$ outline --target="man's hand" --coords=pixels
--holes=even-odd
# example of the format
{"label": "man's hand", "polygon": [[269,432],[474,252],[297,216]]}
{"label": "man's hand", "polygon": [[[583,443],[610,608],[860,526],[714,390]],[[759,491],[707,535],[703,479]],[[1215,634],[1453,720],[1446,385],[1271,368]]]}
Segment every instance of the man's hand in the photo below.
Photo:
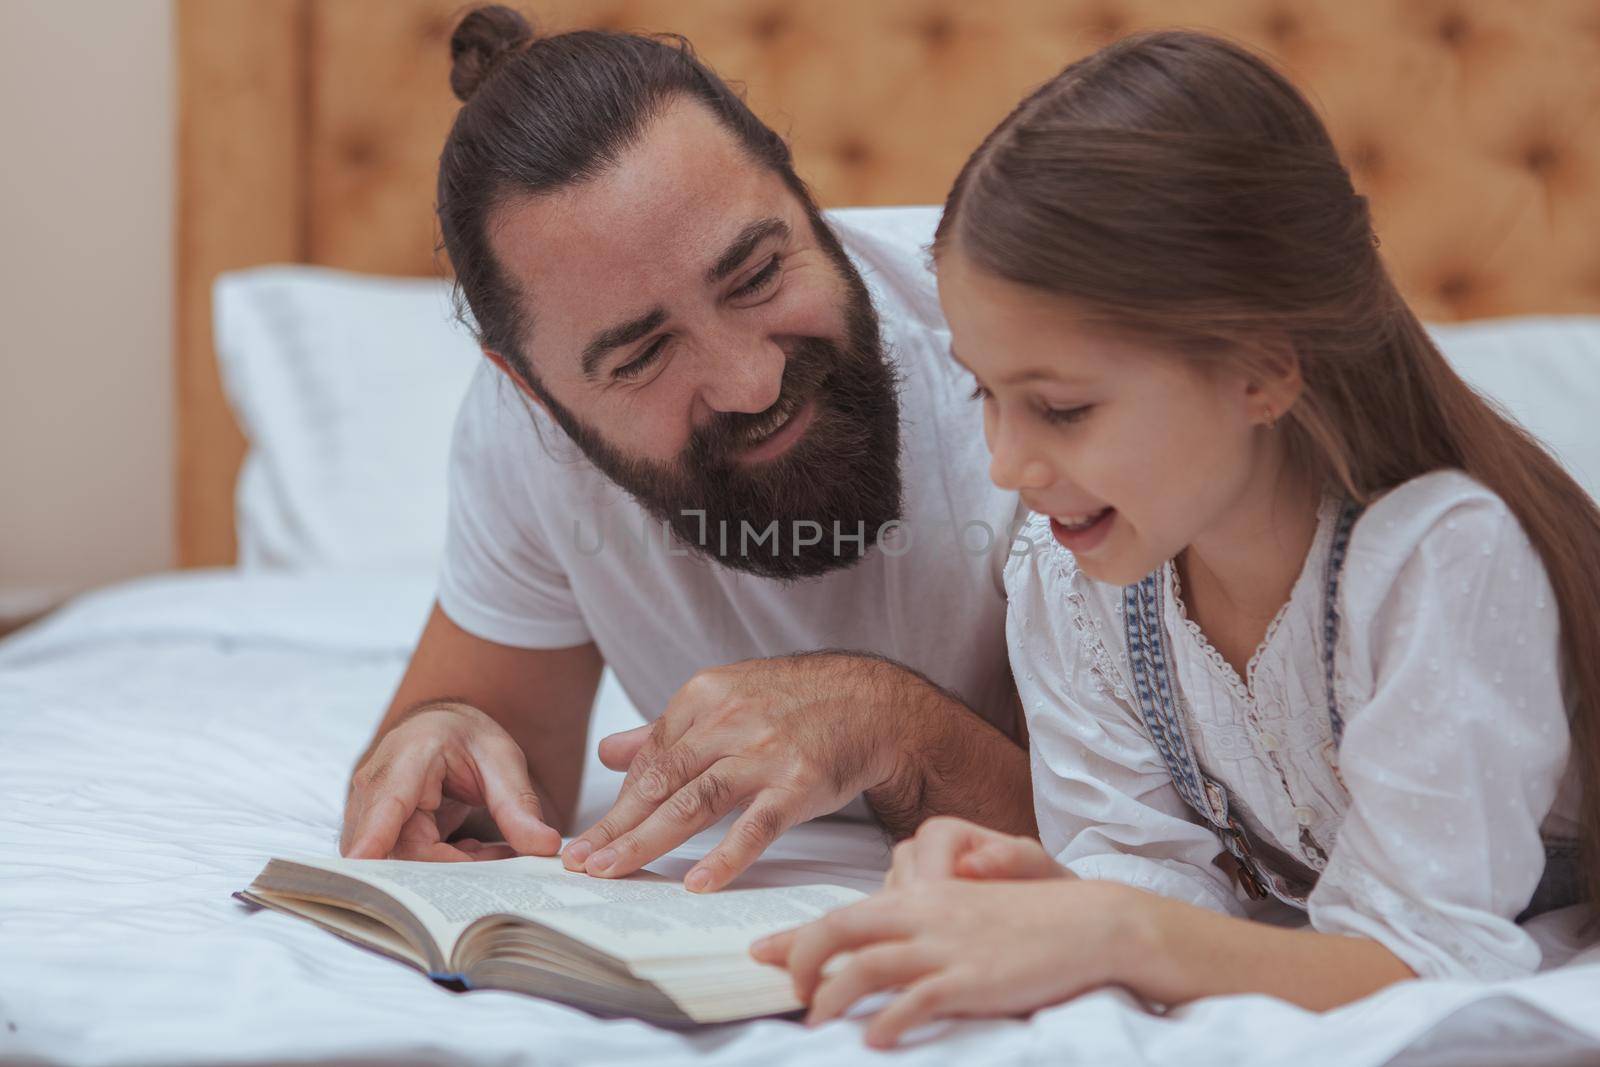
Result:
{"label": "man's hand", "polygon": [[[540,802],[530,780],[524,753],[510,735],[488,715],[462,703],[427,704],[409,713],[386,732],[353,774],[341,839],[341,853],[347,857],[454,861],[503,858],[518,854],[554,855],[560,845],[560,833],[544,822]],[[484,844],[471,838],[447,844],[445,839],[459,828],[473,808],[485,807],[506,840],[504,844]]]}
{"label": "man's hand", "polygon": [[723,840],[689,872],[684,885],[695,892],[723,888],[750,865],[781,833],[798,823],[839,809],[856,795],[893,777],[901,757],[895,738],[913,730],[930,697],[947,700],[927,681],[890,661],[844,653],[822,653],[741,662],[700,672],[678,691],[657,723],[602,740],[599,755],[608,767],[628,770],[616,803],[597,824],[570,842],[562,855],[568,868],[608,877],[623,876],[656,859],[737,808],[745,809]]}
{"label": "man's hand", "polygon": [[895,846],[891,868],[884,881],[887,889],[903,888],[914,883],[957,878],[1015,880],[1075,877],[1051,857],[1038,840],[1031,837],[1003,833],[960,818],[941,816],[923,822],[913,837],[903,840]]}

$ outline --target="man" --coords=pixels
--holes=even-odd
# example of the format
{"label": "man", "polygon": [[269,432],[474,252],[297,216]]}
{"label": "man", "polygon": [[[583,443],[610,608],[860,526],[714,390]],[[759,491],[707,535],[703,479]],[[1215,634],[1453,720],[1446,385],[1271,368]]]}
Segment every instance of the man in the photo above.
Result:
{"label": "man", "polygon": [[891,834],[904,836],[929,814],[956,813],[1013,833],[1033,833],[1026,752],[1008,735],[1020,722],[1006,661],[1001,570],[1017,521],[1017,499],[988,483],[977,407],[943,350],[948,341],[918,249],[891,249],[841,225],[875,292],[794,174],[786,145],[680,42],[588,31],[537,40],[515,12],[491,7],[469,13],[452,38],[452,85],[464,102],[441,155],[438,209],[446,246],[487,358],[462,407],[452,459],[450,527],[438,601],[391,706],[352,779],[342,844],[345,854],[450,860],[555,853],[577,797],[587,719],[603,664],[655,724],[602,740],[602,761],[628,772],[615,806],[562,851],[567,867],[610,878],[631,872],[739,808],[731,830],[684,879],[692,891],[724,887],[790,825],[842,808],[859,795]]}

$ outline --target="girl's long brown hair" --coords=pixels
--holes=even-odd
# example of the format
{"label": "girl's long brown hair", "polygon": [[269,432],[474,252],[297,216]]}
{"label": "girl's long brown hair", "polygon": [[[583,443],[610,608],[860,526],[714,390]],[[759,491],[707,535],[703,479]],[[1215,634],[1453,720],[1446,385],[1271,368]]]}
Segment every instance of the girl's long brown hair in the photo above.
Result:
{"label": "girl's long brown hair", "polygon": [[1321,121],[1304,97],[1266,62],[1238,45],[1196,32],[1162,31],[1130,36],[1072,65],[1023,100],[968,159],[949,194],[933,247],[936,258],[954,245],[975,267],[1007,280],[1066,297],[1103,324],[1167,341],[1199,358],[1261,368],[1288,343],[1298,358],[1306,389],[1281,425],[1292,462],[1337,482],[1358,502],[1440,467],[1461,469],[1498,494],[1511,510],[1541,557],[1558,602],[1572,744],[1583,784],[1581,819],[1588,901],[1600,901],[1600,512],[1586,493],[1532,437],[1502,415],[1454,372],[1399,294],[1379,257],[1365,198],[1357,194]]}

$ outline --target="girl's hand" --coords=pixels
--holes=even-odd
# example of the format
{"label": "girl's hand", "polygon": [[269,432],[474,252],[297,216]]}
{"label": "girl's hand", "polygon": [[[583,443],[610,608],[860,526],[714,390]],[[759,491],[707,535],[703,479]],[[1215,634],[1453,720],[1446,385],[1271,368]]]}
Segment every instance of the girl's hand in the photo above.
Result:
{"label": "girl's hand", "polygon": [[885,879],[885,888],[901,888],[918,881],[947,879],[952,877],[1013,880],[1072,877],[1071,873],[1056,863],[1036,839],[1002,833],[959,818],[940,816],[924,821],[914,835],[894,847],[892,866]]}
{"label": "girl's hand", "polygon": [[[1137,959],[1142,951],[1140,892],[1110,881],[1049,879],[1021,882],[923,881],[902,889],[888,889],[801,927],[759,941],[750,949],[756,960],[789,968],[798,998],[811,1006],[806,1021],[811,1026],[838,1016],[864,995],[892,989],[903,989],[868,1025],[866,1043],[879,1048],[892,1047],[907,1030],[942,1017],[1023,1014],[1120,980],[1116,960]],[[824,974],[827,963],[842,953],[849,953]]]}

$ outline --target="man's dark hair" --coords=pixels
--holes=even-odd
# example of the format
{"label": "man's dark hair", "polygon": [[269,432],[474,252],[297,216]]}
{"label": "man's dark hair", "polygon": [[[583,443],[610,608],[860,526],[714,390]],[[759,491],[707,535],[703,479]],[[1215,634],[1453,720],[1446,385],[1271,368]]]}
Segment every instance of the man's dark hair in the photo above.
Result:
{"label": "man's dark hair", "polygon": [[[855,563],[902,509],[896,371],[887,357],[869,291],[796,172],[787,143],[752,113],[737,93],[699,61],[684,38],[589,30],[539,38],[523,15],[492,5],[467,13],[452,35],[452,88],[463,101],[440,156],[437,210],[444,242],[456,274],[457,311],[482,346],[498,354],[589,461],[692,550],[725,566],[785,582],[809,578]],[[803,207],[818,246],[832,262],[843,287],[844,338],[788,338],[780,394],[765,412],[721,411],[695,428],[688,444],[672,460],[646,459],[613,446],[598,426],[586,425],[552,396],[535,371],[524,344],[538,326],[528,318],[535,295],[522,291],[493,255],[489,235],[501,205],[591,181],[618,167],[657,117],[686,100],[705,108],[755,165],[776,175]],[[782,455],[747,471],[736,461],[739,453],[811,403],[815,406],[804,436]],[[768,553],[724,544],[724,529],[775,533]],[[833,539],[803,533],[812,528],[834,532]]]}
{"label": "man's dark hair", "polygon": [[488,224],[496,208],[510,198],[549,192],[592,179],[618,163],[624,152],[642,137],[650,122],[673,103],[687,99],[703,104],[757,164],[775,172],[815,218],[818,212],[808,189],[795,172],[788,144],[750,110],[738,93],[702,63],[682,36],[582,30],[541,38],[522,14],[501,5],[472,9],[457,26],[451,38],[451,89],[463,102],[444,144],[439,164],[436,207],[444,245],[455,273],[458,308],[464,299],[479,344],[500,354],[541,398],[550,401],[519,343],[534,325],[526,320],[527,298],[504,273],[489,247]]}

